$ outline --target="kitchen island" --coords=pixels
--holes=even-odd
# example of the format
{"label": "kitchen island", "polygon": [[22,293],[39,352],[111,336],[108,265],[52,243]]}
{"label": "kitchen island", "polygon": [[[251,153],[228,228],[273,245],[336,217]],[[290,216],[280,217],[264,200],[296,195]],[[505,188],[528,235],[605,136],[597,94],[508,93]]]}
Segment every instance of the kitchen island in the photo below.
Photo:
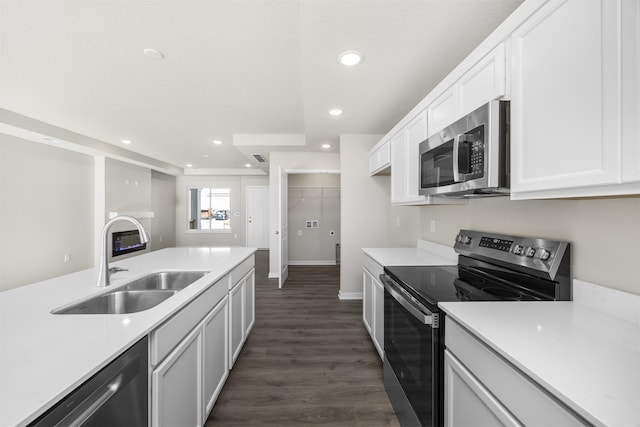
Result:
{"label": "kitchen island", "polygon": [[[140,339],[145,336],[213,286],[230,286],[228,280],[221,280],[238,266],[250,263],[252,268],[255,249],[238,247],[194,248],[183,247],[164,249],[113,263],[112,266],[129,269],[113,275],[110,288],[96,287],[97,269],[89,269],[10,290],[0,293],[0,426],[22,426],[32,421]],[[176,270],[209,271],[206,275],[165,301],[148,310],[129,314],[53,315],[51,311],[76,301],[113,290],[149,273]]]}

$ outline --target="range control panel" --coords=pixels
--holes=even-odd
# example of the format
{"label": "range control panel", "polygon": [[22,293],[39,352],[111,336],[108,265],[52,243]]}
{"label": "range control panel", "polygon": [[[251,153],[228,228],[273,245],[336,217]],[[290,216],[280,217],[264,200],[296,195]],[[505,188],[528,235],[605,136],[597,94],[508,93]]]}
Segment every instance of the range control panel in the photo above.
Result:
{"label": "range control panel", "polygon": [[455,239],[454,248],[457,253],[472,257],[480,257],[491,260],[495,260],[511,264],[518,265],[552,274],[556,271],[560,262],[569,249],[569,243],[539,238],[504,235],[470,230],[461,230]]}

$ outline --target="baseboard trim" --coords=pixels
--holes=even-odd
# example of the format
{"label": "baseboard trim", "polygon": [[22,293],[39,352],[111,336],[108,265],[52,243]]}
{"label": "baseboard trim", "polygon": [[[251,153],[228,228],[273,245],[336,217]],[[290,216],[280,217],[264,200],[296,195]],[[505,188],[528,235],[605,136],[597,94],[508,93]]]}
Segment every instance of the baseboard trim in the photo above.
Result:
{"label": "baseboard trim", "polygon": [[361,292],[343,292],[341,289],[338,294],[338,298],[341,300],[362,300],[363,298],[363,293]]}
{"label": "baseboard trim", "polygon": [[310,265],[314,265],[312,266],[321,265],[336,265],[336,264],[335,260],[289,260],[288,264],[291,265],[303,265],[301,266]]}

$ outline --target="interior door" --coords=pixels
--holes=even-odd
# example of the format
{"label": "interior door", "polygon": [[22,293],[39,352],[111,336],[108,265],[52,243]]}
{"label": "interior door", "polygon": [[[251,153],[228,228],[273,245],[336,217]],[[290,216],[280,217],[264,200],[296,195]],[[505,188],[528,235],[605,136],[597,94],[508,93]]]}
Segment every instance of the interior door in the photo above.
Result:
{"label": "interior door", "polygon": [[279,170],[279,198],[280,202],[279,217],[279,230],[277,230],[278,235],[280,262],[279,288],[282,288],[288,276],[288,174],[281,167]]}
{"label": "interior door", "polygon": [[270,195],[268,186],[260,187],[247,187],[246,206],[247,204],[247,247],[251,247],[261,249],[265,249],[269,248],[269,199]]}

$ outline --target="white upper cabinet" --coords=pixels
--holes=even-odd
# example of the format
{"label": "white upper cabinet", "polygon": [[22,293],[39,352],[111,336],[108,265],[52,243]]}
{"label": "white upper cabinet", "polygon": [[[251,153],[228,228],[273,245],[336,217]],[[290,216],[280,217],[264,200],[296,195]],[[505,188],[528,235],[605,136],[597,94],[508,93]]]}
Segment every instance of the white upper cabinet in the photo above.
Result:
{"label": "white upper cabinet", "polygon": [[507,94],[506,75],[506,50],[505,43],[501,43],[490,52],[469,68],[453,85],[438,96],[427,108],[428,137],[456,121],[459,118],[473,111],[484,104],[495,99],[503,98]]}
{"label": "white upper cabinet", "polygon": [[[512,171],[511,176],[512,199],[551,197],[589,196],[637,193],[640,186],[623,184],[640,179],[640,160],[638,124],[638,4],[633,0],[551,0],[522,24],[512,35],[513,65],[511,120]],[[623,65],[630,67],[623,71]]]}
{"label": "white upper cabinet", "polygon": [[622,36],[621,40],[622,64],[622,139],[622,182],[640,181],[640,3],[636,0],[626,0],[622,3],[621,26]]}
{"label": "white upper cabinet", "polygon": [[369,176],[378,175],[388,175],[391,167],[391,154],[390,141],[386,140],[384,143],[376,145],[369,154]]}

